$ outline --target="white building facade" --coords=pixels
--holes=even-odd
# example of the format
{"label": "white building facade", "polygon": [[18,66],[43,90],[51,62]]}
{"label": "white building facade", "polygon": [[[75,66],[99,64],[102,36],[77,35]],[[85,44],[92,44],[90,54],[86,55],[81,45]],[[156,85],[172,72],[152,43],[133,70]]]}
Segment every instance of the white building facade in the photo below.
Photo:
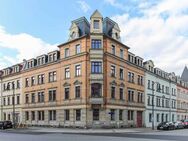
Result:
{"label": "white building facade", "polygon": [[21,98],[22,89],[21,74],[19,73],[21,69],[21,67],[20,65],[16,65],[5,69],[1,72],[1,88],[0,90],[1,94],[1,98],[0,119],[3,120],[9,120],[13,121],[13,113],[15,113],[15,123],[19,123],[18,124],[22,122],[22,96]]}
{"label": "white building facade", "polygon": [[177,88],[176,82],[175,75],[174,73],[167,73],[158,68],[154,68],[154,66],[153,61],[149,60],[151,61],[146,61],[144,64],[146,69],[145,76],[145,108],[146,106],[145,115],[145,121],[146,127],[152,127],[152,123],[154,119],[154,126],[156,127],[159,123],[167,121],[176,121],[176,116],[177,118],[176,111],[177,102],[176,98]]}

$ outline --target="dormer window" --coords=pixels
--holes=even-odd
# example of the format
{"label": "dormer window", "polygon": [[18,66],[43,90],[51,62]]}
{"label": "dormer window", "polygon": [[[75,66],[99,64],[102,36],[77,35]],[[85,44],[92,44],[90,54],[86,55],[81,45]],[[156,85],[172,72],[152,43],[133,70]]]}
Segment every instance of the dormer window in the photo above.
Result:
{"label": "dormer window", "polygon": [[117,32],[115,34],[116,39],[119,39],[119,36]]}
{"label": "dormer window", "polygon": [[93,25],[94,30],[95,29],[99,29],[99,20],[94,20]]}
{"label": "dormer window", "polygon": [[76,32],[73,31],[71,35],[72,39],[75,39],[76,37]]}
{"label": "dormer window", "polygon": [[45,58],[43,56],[42,58],[42,64],[46,63],[45,62]]}
{"label": "dormer window", "polygon": [[52,55],[49,55],[49,62],[53,61]]}
{"label": "dormer window", "polygon": [[39,58],[38,61],[38,65],[41,65],[41,58]]}
{"label": "dormer window", "polygon": [[57,60],[57,54],[55,52],[53,55],[53,59],[54,61]]}

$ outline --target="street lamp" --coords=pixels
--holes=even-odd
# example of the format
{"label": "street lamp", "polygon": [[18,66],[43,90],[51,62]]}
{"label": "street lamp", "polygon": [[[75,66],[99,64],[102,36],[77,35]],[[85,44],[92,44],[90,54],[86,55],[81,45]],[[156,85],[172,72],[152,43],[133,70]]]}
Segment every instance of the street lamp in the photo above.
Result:
{"label": "street lamp", "polygon": [[15,129],[16,128],[15,123],[15,86],[14,82],[12,82],[13,96],[12,100],[13,108],[13,128]]}
{"label": "street lamp", "polygon": [[[152,82],[152,129],[153,131],[155,127],[155,123],[153,122],[155,122],[154,115],[155,114],[154,111],[155,110],[154,107],[154,95],[155,97],[154,92],[155,88],[154,90],[154,84],[156,84],[154,83],[159,84],[159,82],[154,82],[153,84]],[[157,90],[161,89],[157,87],[157,89],[155,90]]]}

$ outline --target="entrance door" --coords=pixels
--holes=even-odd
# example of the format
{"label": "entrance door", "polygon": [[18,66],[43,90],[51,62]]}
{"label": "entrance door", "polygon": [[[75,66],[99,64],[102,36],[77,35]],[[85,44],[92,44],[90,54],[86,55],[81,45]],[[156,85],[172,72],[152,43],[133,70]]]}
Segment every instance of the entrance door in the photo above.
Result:
{"label": "entrance door", "polygon": [[142,111],[137,111],[137,127],[142,127]]}

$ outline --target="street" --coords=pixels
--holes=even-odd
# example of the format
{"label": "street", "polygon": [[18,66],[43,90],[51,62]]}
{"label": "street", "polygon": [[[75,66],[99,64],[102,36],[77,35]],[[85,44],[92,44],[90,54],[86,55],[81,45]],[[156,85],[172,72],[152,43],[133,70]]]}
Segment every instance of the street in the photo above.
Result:
{"label": "street", "polygon": [[188,135],[188,129],[184,129],[184,130],[162,131],[152,132],[130,133],[74,133],[54,133],[34,132],[14,132],[4,131],[0,131],[0,141],[47,141],[126,141],[124,140],[129,141],[187,141]]}

